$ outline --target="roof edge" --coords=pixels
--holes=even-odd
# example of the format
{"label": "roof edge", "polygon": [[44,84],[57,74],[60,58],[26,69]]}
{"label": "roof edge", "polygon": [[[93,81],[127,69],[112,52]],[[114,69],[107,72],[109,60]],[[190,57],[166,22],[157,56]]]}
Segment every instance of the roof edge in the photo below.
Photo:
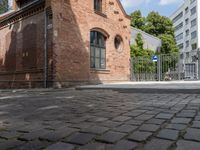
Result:
{"label": "roof edge", "polygon": [[126,18],[131,19],[131,18],[126,12],[120,0],[117,0],[117,2],[119,5],[121,9],[126,17]]}

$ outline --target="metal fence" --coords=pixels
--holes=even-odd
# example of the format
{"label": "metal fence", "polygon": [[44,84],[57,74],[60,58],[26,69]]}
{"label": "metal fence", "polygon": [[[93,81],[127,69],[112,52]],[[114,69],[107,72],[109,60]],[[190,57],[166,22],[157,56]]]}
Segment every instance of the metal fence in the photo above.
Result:
{"label": "metal fence", "polygon": [[198,57],[195,62],[194,60],[190,62],[180,58],[180,54],[176,53],[172,53],[174,54],[164,54],[158,55],[157,54],[156,59],[154,59],[150,57],[138,57],[132,58],[132,80],[135,81],[164,81],[183,80],[198,80],[198,72],[200,72],[198,68],[200,59],[199,61]]}

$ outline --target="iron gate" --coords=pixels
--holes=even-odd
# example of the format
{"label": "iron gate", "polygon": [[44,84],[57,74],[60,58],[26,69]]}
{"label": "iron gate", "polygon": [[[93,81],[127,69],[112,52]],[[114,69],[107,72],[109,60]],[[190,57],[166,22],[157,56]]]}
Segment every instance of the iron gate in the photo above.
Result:
{"label": "iron gate", "polygon": [[132,77],[131,77],[133,81],[164,81],[183,80],[197,80],[198,78],[199,71],[198,66],[200,60],[197,57],[196,60],[192,60],[190,63],[187,59],[184,59],[180,58],[180,54],[176,53],[172,53],[174,54],[165,54],[157,55],[157,60],[154,60],[150,57],[138,57],[132,58]]}

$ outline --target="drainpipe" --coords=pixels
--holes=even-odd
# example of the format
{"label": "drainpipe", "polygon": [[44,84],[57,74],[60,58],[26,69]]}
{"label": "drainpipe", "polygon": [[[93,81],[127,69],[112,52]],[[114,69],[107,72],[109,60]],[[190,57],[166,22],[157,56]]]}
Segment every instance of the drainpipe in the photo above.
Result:
{"label": "drainpipe", "polygon": [[47,88],[47,73],[48,69],[47,71],[48,68],[47,63],[48,65],[47,59],[48,55],[47,57],[47,10],[46,7],[44,12],[45,20],[45,24],[44,31],[45,29],[44,33],[45,31],[44,38],[45,38],[44,45],[44,88]]}

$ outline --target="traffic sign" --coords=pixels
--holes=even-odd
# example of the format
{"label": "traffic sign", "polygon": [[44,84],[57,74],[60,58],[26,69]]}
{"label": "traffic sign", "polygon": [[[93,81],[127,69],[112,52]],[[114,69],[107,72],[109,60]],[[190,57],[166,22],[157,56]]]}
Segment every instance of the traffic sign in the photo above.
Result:
{"label": "traffic sign", "polygon": [[158,60],[158,56],[154,55],[153,57],[152,55],[152,60],[153,62],[157,62]]}

